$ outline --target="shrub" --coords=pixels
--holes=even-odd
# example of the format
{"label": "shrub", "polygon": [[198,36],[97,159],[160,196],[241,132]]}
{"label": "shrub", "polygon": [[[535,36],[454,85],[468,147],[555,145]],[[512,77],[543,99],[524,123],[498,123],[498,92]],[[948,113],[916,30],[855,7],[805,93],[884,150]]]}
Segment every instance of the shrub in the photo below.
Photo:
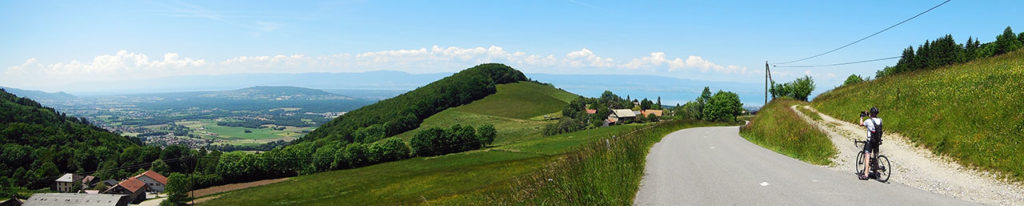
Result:
{"label": "shrub", "polygon": [[378,158],[377,162],[383,162],[394,161],[408,158],[410,153],[409,147],[399,138],[392,137],[377,142],[372,145],[372,149]]}
{"label": "shrub", "polygon": [[552,124],[545,126],[544,133],[546,135],[552,135],[571,132],[577,131],[583,129],[585,126],[583,122],[575,119],[569,118],[562,118],[556,124]]}
{"label": "shrub", "polygon": [[851,74],[845,81],[843,85],[841,86],[845,86],[860,83],[864,81],[863,78],[855,74]]}
{"label": "shrub", "polygon": [[497,132],[493,125],[489,124],[488,124],[480,126],[477,130],[478,136],[482,145],[488,145],[492,144],[497,134]]}
{"label": "shrub", "polygon": [[719,91],[711,98],[707,104],[703,114],[709,121],[731,122],[735,121],[735,117],[743,112],[742,105],[737,94],[731,92]]}

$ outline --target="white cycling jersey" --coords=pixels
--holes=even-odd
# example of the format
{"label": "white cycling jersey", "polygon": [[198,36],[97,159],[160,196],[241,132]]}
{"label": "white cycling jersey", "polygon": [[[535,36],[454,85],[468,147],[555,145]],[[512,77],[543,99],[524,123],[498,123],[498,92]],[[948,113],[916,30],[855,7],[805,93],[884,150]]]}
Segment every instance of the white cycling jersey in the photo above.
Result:
{"label": "white cycling jersey", "polygon": [[871,133],[875,131],[876,125],[881,124],[882,124],[882,119],[877,117],[872,118],[864,119],[861,123],[861,125],[866,127],[868,132],[867,134],[867,138],[871,139]]}

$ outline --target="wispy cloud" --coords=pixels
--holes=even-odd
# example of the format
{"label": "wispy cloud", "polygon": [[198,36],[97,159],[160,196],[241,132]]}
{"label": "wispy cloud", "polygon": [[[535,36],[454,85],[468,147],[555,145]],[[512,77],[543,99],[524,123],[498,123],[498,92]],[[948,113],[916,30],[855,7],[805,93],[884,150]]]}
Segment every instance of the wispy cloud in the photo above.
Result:
{"label": "wispy cloud", "polygon": [[223,12],[207,8],[199,5],[181,1],[170,1],[165,3],[159,2],[155,2],[162,10],[148,11],[150,13],[172,17],[204,19],[248,30],[255,35],[262,33],[275,31],[281,28],[285,25],[278,21],[274,21],[266,19],[266,15],[227,15]]}
{"label": "wispy cloud", "polygon": [[585,48],[560,55],[543,55],[507,50],[498,46],[465,48],[433,46],[429,48],[378,51],[361,53],[342,53],[318,56],[310,56],[301,54],[262,56],[241,56],[218,60],[210,60],[193,57],[185,57],[176,53],[167,53],[155,58],[145,54],[122,50],[112,54],[97,56],[89,61],[72,60],[67,62],[43,63],[33,57],[18,65],[10,66],[1,73],[0,82],[10,86],[36,88],[50,84],[101,81],[133,80],[188,75],[208,75],[254,73],[358,72],[381,70],[394,70],[415,73],[453,72],[476,64],[492,62],[504,63],[529,73],[631,73],[640,70],[654,74],[682,76],[698,74],[749,74],[746,67],[718,64],[698,56],[669,58],[664,52],[653,52],[648,55],[623,61],[600,56],[595,52]]}

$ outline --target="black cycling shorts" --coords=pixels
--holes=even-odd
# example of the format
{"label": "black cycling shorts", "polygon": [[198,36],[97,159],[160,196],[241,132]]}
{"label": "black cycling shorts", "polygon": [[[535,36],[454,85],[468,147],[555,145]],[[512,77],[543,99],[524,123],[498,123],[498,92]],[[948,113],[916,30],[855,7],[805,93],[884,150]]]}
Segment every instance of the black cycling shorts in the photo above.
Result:
{"label": "black cycling shorts", "polygon": [[863,151],[866,153],[877,153],[879,149],[879,142],[875,140],[871,140],[869,139],[865,145],[864,143]]}

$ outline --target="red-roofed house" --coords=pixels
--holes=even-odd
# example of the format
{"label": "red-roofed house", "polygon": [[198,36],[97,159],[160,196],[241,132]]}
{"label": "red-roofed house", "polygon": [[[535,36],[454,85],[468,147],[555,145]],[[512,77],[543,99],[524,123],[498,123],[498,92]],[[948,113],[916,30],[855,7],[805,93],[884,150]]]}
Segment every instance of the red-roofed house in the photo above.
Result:
{"label": "red-roofed house", "polygon": [[151,170],[149,170],[134,177],[144,182],[145,182],[148,187],[148,191],[157,192],[163,192],[165,187],[167,183],[167,178],[160,174]]}
{"label": "red-roofed house", "polygon": [[141,202],[146,199],[145,192],[148,187],[146,183],[134,177],[132,177],[120,182],[116,185],[102,193],[107,194],[122,194],[127,195],[133,204],[137,204]]}
{"label": "red-roofed house", "polygon": [[646,117],[650,115],[648,114],[653,114],[656,116],[661,117],[663,114],[663,110],[643,110],[642,109],[641,114]]}
{"label": "red-roofed house", "polygon": [[586,109],[586,113],[589,114],[596,114],[597,110],[595,109]]}

